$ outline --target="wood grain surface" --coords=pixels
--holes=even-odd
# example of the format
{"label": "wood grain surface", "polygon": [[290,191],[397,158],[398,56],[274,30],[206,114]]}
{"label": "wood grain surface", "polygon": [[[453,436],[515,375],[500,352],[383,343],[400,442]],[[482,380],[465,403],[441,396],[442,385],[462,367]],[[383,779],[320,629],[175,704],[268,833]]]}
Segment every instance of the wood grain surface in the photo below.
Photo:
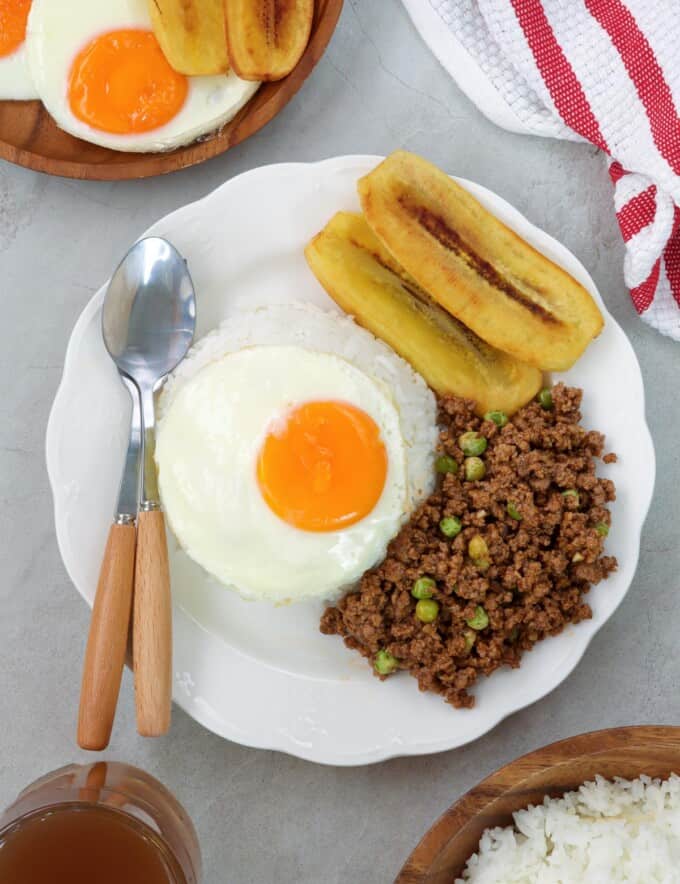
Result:
{"label": "wood grain surface", "polygon": [[161,510],[139,512],[138,516],[133,611],[133,661],[137,725],[138,734],[148,737],[161,736],[169,730],[171,719],[172,685],[172,608],[169,567],[164,514]]}
{"label": "wood grain surface", "polygon": [[517,759],[490,776],[452,805],[427,833],[411,855],[396,879],[395,884],[451,884],[462,871],[469,856],[476,851],[480,837],[487,827],[511,825],[514,811],[542,801],[545,794],[557,797],[599,774],[610,779],[614,777],[635,778],[643,774],[665,778],[672,772],[680,772],[680,727],[642,726],[599,731],[563,740]]}
{"label": "wood grain surface", "polygon": [[132,606],[136,534],[135,525],[113,524],[110,529],[101,568],[93,609],[83,671],[77,734],[78,745],[83,749],[100,751],[108,747],[115,715],[127,645]]}
{"label": "wood grain surface", "polygon": [[263,84],[246,106],[217,134],[195,143],[167,153],[140,154],[115,151],[87,143],[71,136],[59,129],[39,101],[0,101],[0,158],[45,173],[73,178],[97,180],[118,180],[144,178],[176,171],[202,162],[218,155],[244,140],[267,124],[290,100],[300,88],[323,54],[335,29],[344,0],[317,0],[311,37],[302,58],[290,75],[277,82]]}

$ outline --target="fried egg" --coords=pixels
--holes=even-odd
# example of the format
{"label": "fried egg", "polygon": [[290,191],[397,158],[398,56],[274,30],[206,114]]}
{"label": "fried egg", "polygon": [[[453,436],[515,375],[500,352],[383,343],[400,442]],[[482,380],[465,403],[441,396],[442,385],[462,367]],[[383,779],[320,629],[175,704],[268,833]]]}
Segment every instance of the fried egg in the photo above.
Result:
{"label": "fried egg", "polygon": [[39,98],[29,72],[25,42],[27,23],[32,0],[0,0],[0,100],[26,100]]}
{"label": "fried egg", "polygon": [[167,61],[152,30],[146,0],[110,0],[105,4],[83,0],[70,0],[67,8],[53,0],[33,0],[26,37],[26,48],[31,75],[42,102],[59,127],[75,136],[99,145],[121,151],[157,151],[170,150],[218,129],[233,117],[255,92],[260,84],[242,81],[232,72],[219,76],[188,77],[173,70]]}
{"label": "fried egg", "polygon": [[200,342],[170,381],[159,403],[156,455],[161,497],[172,533],[183,551],[223,584],[247,597],[281,603],[312,598],[333,599],[384,556],[387,546],[410,513],[432,488],[432,460],[436,437],[434,397],[422,380],[396,354],[350,320],[308,306],[278,305],[231,318],[227,326]]}

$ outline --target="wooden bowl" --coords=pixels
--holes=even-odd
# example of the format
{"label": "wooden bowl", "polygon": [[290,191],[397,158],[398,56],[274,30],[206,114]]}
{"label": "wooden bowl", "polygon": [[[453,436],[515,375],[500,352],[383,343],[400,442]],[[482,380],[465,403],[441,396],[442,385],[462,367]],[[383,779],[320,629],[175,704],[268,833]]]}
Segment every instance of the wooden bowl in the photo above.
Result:
{"label": "wooden bowl", "polygon": [[451,806],[422,839],[397,877],[395,884],[451,884],[461,874],[469,856],[476,851],[482,832],[490,827],[511,825],[513,812],[529,805],[541,803],[545,794],[557,797],[599,774],[609,779],[618,776],[629,779],[643,775],[665,778],[673,772],[680,772],[680,727],[640,726],[597,731],[560,741],[515,760],[487,778]]}
{"label": "wooden bowl", "polygon": [[148,177],[168,173],[197,164],[220,154],[244,140],[267,124],[293,97],[322,56],[335,29],[344,0],[317,0],[311,36],[304,54],[295,69],[285,78],[277,82],[263,84],[246,106],[217,134],[205,140],[165,153],[140,154],[119,152],[87,143],[60,130],[39,101],[0,101],[0,158],[39,171],[72,178],[99,180],[118,180]]}

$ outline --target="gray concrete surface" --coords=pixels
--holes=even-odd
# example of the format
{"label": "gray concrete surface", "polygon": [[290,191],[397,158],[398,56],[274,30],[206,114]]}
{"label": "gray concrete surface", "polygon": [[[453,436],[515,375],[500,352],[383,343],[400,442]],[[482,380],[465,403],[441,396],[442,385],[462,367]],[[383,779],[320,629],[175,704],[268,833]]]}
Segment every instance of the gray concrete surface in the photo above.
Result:
{"label": "gray concrete surface", "polygon": [[490,735],[459,751],[356,769],[332,769],[223,742],[176,710],[171,736],[157,742],[143,741],[135,735],[131,683],[127,674],[109,756],[138,764],[162,779],[186,805],[196,823],[202,843],[206,884],[366,884],[390,882],[425,829],[456,797],[507,760],[550,741],[590,729],[633,723],[680,723],[678,629],[680,550],[678,535],[680,469],[679,346],[649,330],[635,315],[622,281],[622,247],[612,209],[611,189],[601,156],[587,147],[512,135],[495,128],[462,95],[421,42],[397,0],[348,0],[330,50],[299,95],[269,127],[242,146],[196,169],[141,183],[80,183],[48,177],[4,164],[0,168],[0,537],[0,805],[10,802],[18,789],[40,773],[85,756],[74,748],[74,722],[88,610],[66,578],[54,540],[51,500],[44,464],[43,443],[47,416],[60,376],[66,343],[77,316],[129,243],[159,216],[206,193],[232,175],[261,164],[353,153],[385,153],[399,146],[421,152],[445,168],[495,189],[572,250],[592,273],[607,304],[635,346],[646,382],[648,417],[657,446],[659,482],[644,533],[638,574],[626,601],[594,641],[576,672],[548,698],[504,722]]}

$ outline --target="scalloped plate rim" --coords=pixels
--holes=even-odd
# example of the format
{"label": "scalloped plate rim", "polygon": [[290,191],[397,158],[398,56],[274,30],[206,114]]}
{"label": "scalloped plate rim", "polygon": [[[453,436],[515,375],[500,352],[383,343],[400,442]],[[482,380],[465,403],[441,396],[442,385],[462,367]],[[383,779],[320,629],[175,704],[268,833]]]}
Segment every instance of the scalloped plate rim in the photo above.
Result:
{"label": "scalloped plate rim", "polygon": [[[430,754],[462,746],[474,741],[495,728],[508,716],[537,702],[560,685],[574,670],[583,657],[592,639],[614,613],[629,590],[634,578],[639,558],[641,532],[653,497],[655,470],[654,447],[645,416],[644,388],[636,355],[625,334],[602,303],[605,320],[616,329],[636,366],[638,375],[641,442],[648,460],[646,506],[640,515],[635,548],[631,552],[633,577],[608,615],[588,634],[577,629],[572,633],[572,650],[552,683],[523,691],[517,705],[490,715],[478,732],[460,740],[455,735],[430,741],[422,739],[409,743],[387,742],[372,745],[363,750],[344,753],[339,746],[334,752],[317,752],[314,747],[302,744],[278,729],[264,737],[255,733],[245,733],[227,721],[219,720],[200,702],[187,702],[175,685],[174,700],[192,717],[214,733],[248,747],[279,751],[313,762],[341,766],[352,766],[374,763],[398,757]],[[54,513],[57,542],[67,572],[81,595],[87,600],[86,596],[75,583],[65,548],[61,501],[55,492],[58,482],[55,448],[71,375],[75,368],[75,355],[89,323],[99,308],[106,286],[106,282],[92,297],[81,313],[71,334],[65,356],[63,373],[49,417],[46,436],[46,456],[48,476],[54,499]],[[260,166],[234,177],[200,199],[177,209],[160,219],[142,235],[147,235],[190,207],[195,208],[230,189],[233,183],[276,172],[281,174],[340,169],[349,164],[375,164],[384,157],[369,155],[350,155],[335,157],[310,163],[285,163]],[[554,249],[577,263],[589,281],[593,291],[598,292],[594,283],[576,257],[563,245],[533,224],[507,201],[488,189],[459,177],[460,182],[494,199],[508,215],[519,220]],[[218,641],[198,624],[192,621],[211,641]]]}

